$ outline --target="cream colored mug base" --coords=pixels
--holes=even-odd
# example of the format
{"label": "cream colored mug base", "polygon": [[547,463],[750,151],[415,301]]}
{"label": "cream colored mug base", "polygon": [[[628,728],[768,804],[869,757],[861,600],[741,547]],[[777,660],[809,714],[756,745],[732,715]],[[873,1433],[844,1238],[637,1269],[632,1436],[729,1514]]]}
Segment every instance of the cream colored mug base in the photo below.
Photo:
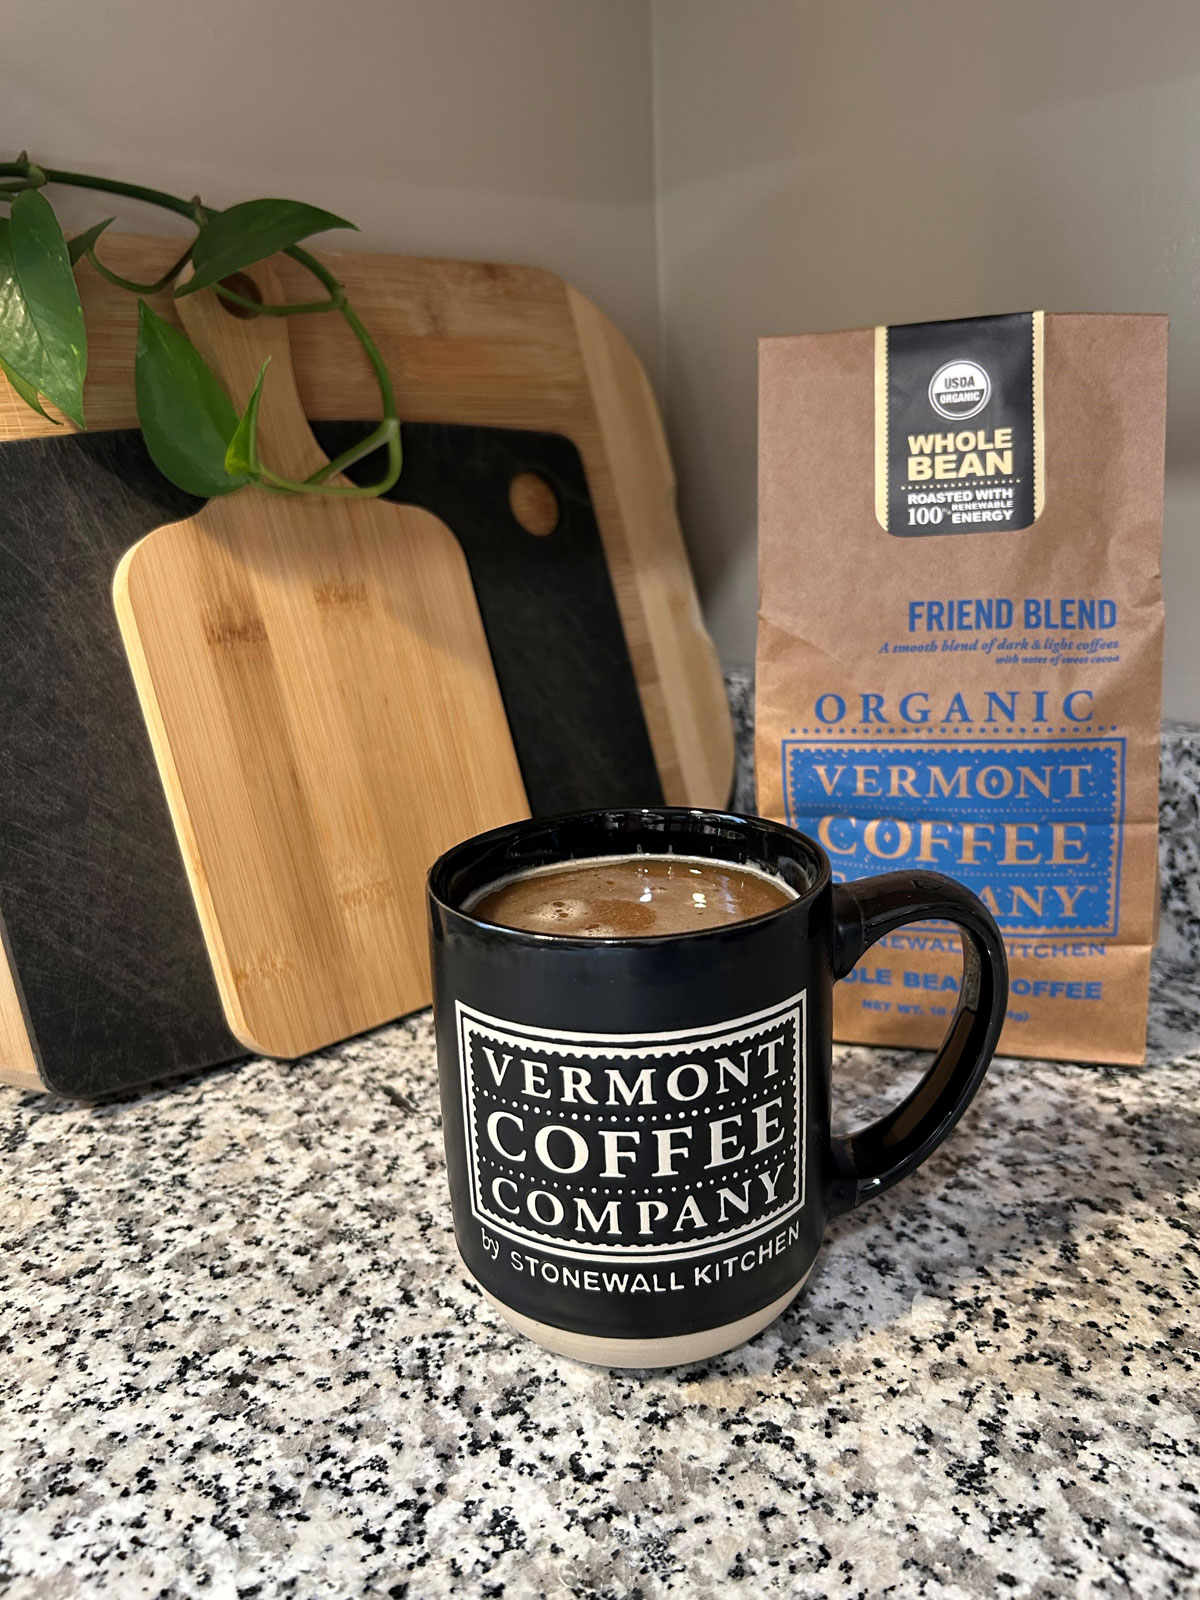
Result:
{"label": "cream colored mug base", "polygon": [[583,1363],[607,1367],[645,1369],[664,1368],[703,1360],[741,1345],[769,1326],[800,1292],[812,1271],[811,1265],[799,1282],[776,1300],[752,1314],[724,1325],[688,1334],[656,1338],[634,1339],[590,1336],[559,1328],[526,1316],[504,1305],[474,1279],[488,1303],[517,1331],[555,1353]]}

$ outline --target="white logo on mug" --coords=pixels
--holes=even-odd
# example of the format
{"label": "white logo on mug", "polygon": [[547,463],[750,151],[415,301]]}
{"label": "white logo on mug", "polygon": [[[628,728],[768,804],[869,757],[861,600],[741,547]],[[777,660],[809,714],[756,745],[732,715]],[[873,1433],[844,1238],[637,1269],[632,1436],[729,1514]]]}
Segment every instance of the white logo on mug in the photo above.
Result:
{"label": "white logo on mug", "polygon": [[805,1043],[806,997],[802,992],[777,1007],[705,1028],[638,1035],[577,1034],[519,1026],[458,1004],[459,1052],[472,1206],[476,1220],[510,1238],[571,1259],[605,1258],[677,1261],[697,1258],[776,1229],[804,1206]]}

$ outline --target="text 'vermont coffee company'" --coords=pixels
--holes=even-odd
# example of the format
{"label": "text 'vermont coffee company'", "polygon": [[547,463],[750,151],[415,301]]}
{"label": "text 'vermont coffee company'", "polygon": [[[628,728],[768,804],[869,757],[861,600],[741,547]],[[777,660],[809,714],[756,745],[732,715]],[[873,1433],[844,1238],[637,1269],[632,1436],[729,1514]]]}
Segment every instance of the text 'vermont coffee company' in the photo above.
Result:
{"label": "text 'vermont coffee company'", "polygon": [[[819,838],[841,881],[891,869],[943,870],[975,890],[1005,932],[1012,993],[1001,1049],[1018,1054],[1134,1062],[1142,1060],[1156,903],[1156,819],[1162,637],[1161,550],[1166,328],[1164,317],[1026,314],[763,340],[760,371],[760,622],[757,673],[757,772],[760,809]],[[940,1036],[959,992],[959,941],[951,931],[929,924],[885,937],[836,995],[835,1028],[844,1039],[930,1045]]]}

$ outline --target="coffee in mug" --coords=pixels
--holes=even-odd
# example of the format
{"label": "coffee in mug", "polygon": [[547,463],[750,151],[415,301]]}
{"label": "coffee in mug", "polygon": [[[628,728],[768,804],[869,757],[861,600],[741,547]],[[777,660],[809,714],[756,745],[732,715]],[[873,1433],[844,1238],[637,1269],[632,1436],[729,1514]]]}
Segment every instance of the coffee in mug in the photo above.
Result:
{"label": "coffee in mug", "polygon": [[745,866],[682,855],[632,855],[542,867],[484,891],[469,907],[480,919],[528,931],[563,936],[604,937],[652,937],[672,935],[749,919],[796,899],[795,891],[779,879]]}
{"label": "coffee in mug", "polygon": [[[742,1343],[773,1321],[797,1294],[812,1268],[828,1220],[889,1188],[931,1155],[968,1105],[986,1071],[1004,1018],[1007,990],[1004,948],[994,920],[972,893],[946,877],[914,870],[834,885],[827,855],[815,842],[777,823],[716,812],[667,808],[594,812],[516,823],[455,846],[431,868],[429,898],[441,1104],[456,1238],[466,1269],[509,1323],[552,1350],[592,1363],[655,1368],[704,1358]],[[923,1080],[889,1113],[846,1139],[831,1134],[832,990],[872,944],[907,921],[953,923],[962,934],[963,978],[945,1039]],[[691,919],[717,910],[721,920],[699,926]]]}

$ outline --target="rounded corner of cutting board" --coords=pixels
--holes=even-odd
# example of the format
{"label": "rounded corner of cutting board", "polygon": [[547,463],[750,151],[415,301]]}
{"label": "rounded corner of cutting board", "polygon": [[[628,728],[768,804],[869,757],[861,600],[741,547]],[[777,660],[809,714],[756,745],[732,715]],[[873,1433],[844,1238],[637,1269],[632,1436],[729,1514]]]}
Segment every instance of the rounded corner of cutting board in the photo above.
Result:
{"label": "rounded corner of cutting board", "polygon": [[147,547],[163,533],[170,530],[176,524],[166,524],[144,535],[124,552],[113,571],[111,595],[132,669],[138,675],[140,650],[136,656],[133,648],[136,635],[136,606],[135,593],[140,575],[140,566],[146,555]]}
{"label": "rounded corner of cutting board", "polygon": [[[239,1009],[231,1005],[228,992],[223,984],[218,985],[226,1023],[234,1037],[254,1056],[284,1061],[295,1061],[324,1047],[324,1044],[313,1045],[307,1038],[302,1043],[295,1040],[281,1041],[272,1041],[270,1037],[259,1037]],[[332,1039],[324,1043],[336,1042]]]}
{"label": "rounded corner of cutting board", "polygon": [[322,1028],[299,1021],[296,1026],[280,1026],[268,1017],[260,1030],[252,1023],[241,1005],[241,998],[220,980],[218,986],[227,1024],[234,1037],[253,1055],[270,1059],[293,1062],[315,1055],[347,1039],[371,1032],[430,1005],[432,1000],[432,977],[427,975],[425,984],[393,994],[391,1007],[375,1014],[364,1013],[356,1019],[351,1031],[328,1023]]}
{"label": "rounded corner of cutting board", "polygon": [[137,554],[146,541],[147,536],[137,541],[124,552],[114,569],[111,587],[113,602],[119,616],[131,604],[129,587],[132,568]]}
{"label": "rounded corner of cutting board", "polygon": [[365,504],[379,509],[389,521],[404,523],[425,538],[446,544],[447,552],[453,551],[453,559],[469,572],[467,560],[460,541],[446,522],[435,513],[423,507],[378,499]]}

